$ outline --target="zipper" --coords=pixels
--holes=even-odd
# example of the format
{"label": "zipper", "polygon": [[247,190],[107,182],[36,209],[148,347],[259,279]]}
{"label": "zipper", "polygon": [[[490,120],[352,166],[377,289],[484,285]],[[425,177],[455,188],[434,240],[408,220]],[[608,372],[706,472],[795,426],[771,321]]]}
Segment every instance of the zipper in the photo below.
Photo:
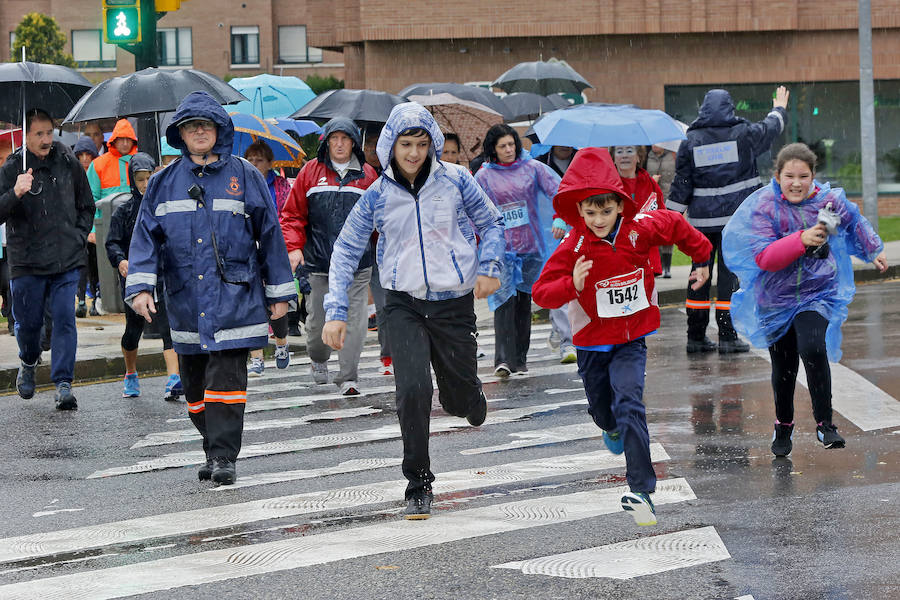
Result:
{"label": "zipper", "polygon": [[390,181],[406,193],[411,195],[414,199],[416,209],[417,225],[421,260],[423,269],[423,276],[425,280],[426,288],[426,294],[430,293],[430,285],[428,281],[426,261],[424,250],[424,243],[421,219],[419,196],[418,194],[413,194],[408,190],[390,177],[385,178]]}

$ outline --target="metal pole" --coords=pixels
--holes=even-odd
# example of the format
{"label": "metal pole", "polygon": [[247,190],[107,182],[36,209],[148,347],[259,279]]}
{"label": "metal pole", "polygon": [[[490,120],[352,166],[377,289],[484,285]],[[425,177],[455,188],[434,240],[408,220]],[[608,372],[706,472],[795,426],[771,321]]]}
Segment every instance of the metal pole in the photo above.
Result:
{"label": "metal pole", "polygon": [[878,227],[878,211],[876,141],[874,102],[873,65],[870,0],[859,0],[858,7],[860,71],[860,107],[863,213],[877,231]]}

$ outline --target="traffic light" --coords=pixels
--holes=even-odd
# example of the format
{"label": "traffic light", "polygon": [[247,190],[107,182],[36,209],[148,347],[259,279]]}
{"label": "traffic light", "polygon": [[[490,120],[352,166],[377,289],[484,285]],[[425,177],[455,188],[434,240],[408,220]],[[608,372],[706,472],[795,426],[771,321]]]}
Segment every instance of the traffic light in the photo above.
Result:
{"label": "traffic light", "polygon": [[142,41],[141,14],[141,0],[103,0],[103,5],[104,41],[111,44],[137,44]]}
{"label": "traffic light", "polygon": [[155,0],[155,8],[156,12],[171,12],[176,11],[180,8],[181,0]]}

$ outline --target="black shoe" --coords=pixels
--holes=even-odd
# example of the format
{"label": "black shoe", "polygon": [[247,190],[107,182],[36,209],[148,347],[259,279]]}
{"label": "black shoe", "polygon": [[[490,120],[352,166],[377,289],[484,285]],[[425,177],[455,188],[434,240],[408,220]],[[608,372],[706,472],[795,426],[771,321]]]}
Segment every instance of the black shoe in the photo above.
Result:
{"label": "black shoe", "polygon": [[845,439],[837,433],[837,429],[832,423],[824,422],[817,426],[816,430],[817,434],[817,438],[823,445],[827,449],[845,448]]}
{"label": "black shoe", "polygon": [[213,468],[213,459],[207,459],[204,465],[199,468],[197,473],[199,481],[206,481],[211,480]]}
{"label": "black shoe", "polygon": [[221,457],[212,458],[213,465],[211,475],[212,481],[218,485],[230,485],[234,483],[236,479],[236,470],[234,461]]}
{"label": "black shoe", "polygon": [[785,457],[789,455],[792,450],[792,434],[794,426],[793,424],[788,425],[777,423],[774,426],[773,442],[772,440],[771,450],[774,455],[778,457]]}
{"label": "black shoe", "polygon": [[408,499],[407,506],[403,517],[407,520],[424,520],[430,518],[430,513],[433,497],[432,493],[423,491],[417,493]]}
{"label": "black shoe", "polygon": [[100,316],[100,314],[96,307],[96,301],[95,299],[92,303],[90,310],[88,314],[91,316]]}
{"label": "black shoe", "polygon": [[16,382],[17,392],[22,399],[29,399],[33,397],[35,392],[35,372],[36,364],[29,366],[22,362],[18,371]]}
{"label": "black shoe", "polygon": [[482,425],[486,419],[487,409],[487,404],[485,396],[482,392],[478,401],[475,406],[466,418],[470,425],[476,427]]}
{"label": "black shoe", "polygon": [[55,403],[56,409],[62,411],[77,410],[77,401],[71,391],[71,383],[67,382],[61,382],[57,385],[57,389]]}
{"label": "black shoe", "polygon": [[739,353],[749,352],[750,348],[749,344],[746,343],[739,339],[719,339],[718,350],[720,354]]}
{"label": "black shoe", "polygon": [[367,324],[368,331],[377,331],[378,329],[376,316],[373,315],[368,318],[368,326]]}
{"label": "black shoe", "polygon": [[688,339],[686,349],[688,353],[696,353],[701,352],[703,353],[715,351],[718,345],[707,337],[705,337],[701,340],[696,340]]}
{"label": "black shoe", "polygon": [[75,312],[76,318],[82,318],[86,317],[87,313],[87,308],[85,302],[78,302]]}

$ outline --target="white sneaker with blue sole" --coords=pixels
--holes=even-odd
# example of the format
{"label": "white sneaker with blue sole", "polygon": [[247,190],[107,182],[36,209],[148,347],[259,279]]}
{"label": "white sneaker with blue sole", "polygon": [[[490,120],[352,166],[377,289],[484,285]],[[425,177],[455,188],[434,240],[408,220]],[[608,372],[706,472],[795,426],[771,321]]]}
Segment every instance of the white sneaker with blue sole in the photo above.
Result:
{"label": "white sneaker with blue sole", "polygon": [[638,526],[651,526],[657,524],[657,519],[655,513],[655,508],[648,494],[643,492],[626,492],[621,498],[621,505],[623,510],[630,513]]}

